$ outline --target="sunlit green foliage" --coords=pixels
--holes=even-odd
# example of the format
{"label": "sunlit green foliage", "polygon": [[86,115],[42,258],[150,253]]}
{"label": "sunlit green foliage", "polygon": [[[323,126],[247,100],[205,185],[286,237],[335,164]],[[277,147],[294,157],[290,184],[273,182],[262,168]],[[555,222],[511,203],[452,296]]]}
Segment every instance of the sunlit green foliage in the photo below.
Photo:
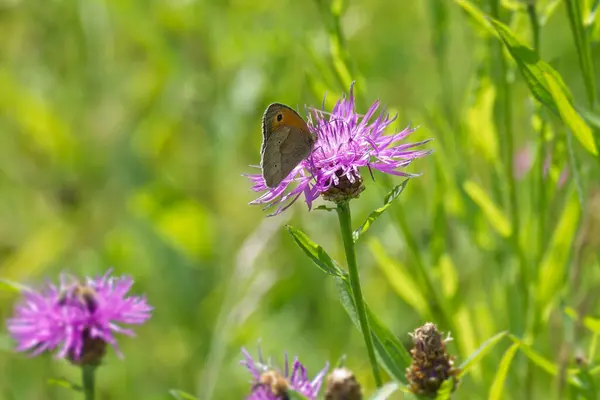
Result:
{"label": "sunlit green foliage", "polygon": [[[329,107],[355,80],[360,113],[377,98],[399,117],[395,129],[419,125],[410,141],[432,138],[433,154],[412,164],[407,171],[424,174],[401,187],[402,179],[364,172],[366,191],[351,203],[359,269],[385,382],[401,379],[411,343],[408,333],[429,320],[454,337],[448,348],[466,372],[452,398],[591,398],[600,376],[596,345],[600,327],[600,151],[600,119],[596,78],[600,72],[600,2],[591,0],[367,1],[319,0],[0,0],[0,318],[9,318],[19,289],[67,271],[78,275],[101,274],[110,266],[135,278],[134,293],[145,293],[155,310],[150,321],[119,342],[126,359],[109,354],[98,374],[99,398],[124,399],[238,399],[248,392],[250,375],[239,364],[241,346],[252,348],[260,341],[264,354],[280,357],[284,350],[300,356],[312,374],[346,354],[346,365],[353,370],[369,396],[376,391],[361,334],[354,325],[349,288],[343,272],[344,250],[334,212],[310,211],[300,202],[276,218],[247,203],[256,197],[245,177],[259,162],[261,113],[274,100],[304,110],[304,105]],[[79,370],[47,356],[30,359],[12,352],[13,342],[0,330],[0,399],[79,399]],[[373,398],[400,396],[405,384],[391,384]]]}

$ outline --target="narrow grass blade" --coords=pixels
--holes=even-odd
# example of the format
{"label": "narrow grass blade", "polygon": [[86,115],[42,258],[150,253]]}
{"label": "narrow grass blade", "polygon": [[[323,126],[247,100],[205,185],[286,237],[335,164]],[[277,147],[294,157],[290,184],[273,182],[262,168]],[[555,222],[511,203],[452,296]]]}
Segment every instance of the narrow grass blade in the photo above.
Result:
{"label": "narrow grass blade", "polygon": [[575,43],[578,55],[578,58],[590,107],[594,107],[596,100],[596,88],[594,76],[594,70],[590,45],[584,24],[584,20],[581,8],[582,4],[581,0],[565,0],[565,4],[571,30]]}
{"label": "narrow grass blade", "polygon": [[18,293],[29,290],[30,289],[26,286],[17,282],[12,281],[7,279],[0,278],[0,289],[4,288],[11,291]]}
{"label": "narrow grass blade", "polygon": [[553,76],[569,102],[572,100],[570,93],[559,74],[548,64],[540,59],[539,55],[518,38],[514,34],[508,27],[500,22],[490,18],[490,21],[496,30],[500,38],[516,63],[532,94],[536,99],[549,108],[558,115],[560,115],[558,108],[550,93],[544,77],[544,72]]}
{"label": "narrow grass blade", "polygon": [[406,179],[400,184],[395,187],[385,196],[384,201],[384,205],[370,213],[366,220],[362,223],[360,227],[353,232],[353,239],[355,243],[362,234],[366,233],[376,219],[383,214],[396,198],[401,194],[408,183],[409,179]]}
{"label": "narrow grass blade", "polygon": [[67,379],[63,378],[51,378],[49,379],[48,380],[48,384],[61,387],[77,392],[82,392],[83,390],[82,386],[69,381]]}
{"label": "narrow grass blade", "polygon": [[571,191],[561,216],[555,229],[553,236],[539,268],[536,289],[536,297],[538,305],[538,312],[543,320],[547,314],[553,302],[556,298],[556,293],[560,290],[564,283],[564,277],[569,254],[573,243],[581,212],[578,200],[575,191]]}
{"label": "narrow grass blade", "polygon": [[558,108],[559,113],[562,119],[582,145],[586,150],[595,155],[599,155],[594,138],[591,130],[584,120],[571,105],[560,86],[553,76],[547,73],[544,73],[544,77],[551,95]]}
{"label": "narrow grass blade", "polygon": [[500,363],[490,390],[488,398],[490,400],[499,400],[503,398],[503,392],[506,379],[513,359],[520,345],[519,343],[514,343],[504,354]]}
{"label": "narrow grass blade", "polygon": [[463,184],[463,188],[467,194],[480,208],[493,228],[503,237],[510,237],[512,230],[511,223],[501,210],[485,192],[479,185],[472,181],[467,181]]}
{"label": "narrow grass blade", "polygon": [[478,362],[487,354],[491,351],[493,347],[501,341],[508,333],[506,330],[497,334],[483,343],[480,347],[465,360],[460,366],[461,371],[459,375],[459,378],[463,376]]}
{"label": "narrow grass blade", "polygon": [[370,400],[385,400],[389,398],[395,392],[404,388],[404,390],[408,390],[406,387],[398,382],[388,382],[369,397]]}
{"label": "narrow grass blade", "polygon": [[491,25],[487,19],[486,15],[473,3],[471,1],[463,0],[455,0],[455,3],[460,6],[469,17],[481,28],[480,32],[485,36],[491,36],[495,34],[493,27]]}
{"label": "narrow grass blade", "polygon": [[533,363],[546,372],[550,375],[555,376],[558,374],[558,367],[550,361],[545,358],[538,353],[534,350],[528,345],[524,343],[518,338],[510,334],[510,339],[519,344],[521,350]]}
{"label": "narrow grass blade", "polygon": [[326,252],[323,248],[315,243],[302,231],[290,225],[287,225],[288,232],[291,234],[296,243],[322,271],[330,275],[337,276],[343,276],[344,272],[337,266],[335,262]]}
{"label": "narrow grass blade", "polygon": [[589,125],[594,128],[599,129],[600,129],[600,114],[597,113],[593,111],[577,105],[575,107],[577,111],[583,118],[587,123]]}
{"label": "narrow grass blade", "polygon": [[198,400],[196,397],[190,394],[180,390],[176,390],[174,389],[169,391],[169,394],[174,398],[178,400]]}

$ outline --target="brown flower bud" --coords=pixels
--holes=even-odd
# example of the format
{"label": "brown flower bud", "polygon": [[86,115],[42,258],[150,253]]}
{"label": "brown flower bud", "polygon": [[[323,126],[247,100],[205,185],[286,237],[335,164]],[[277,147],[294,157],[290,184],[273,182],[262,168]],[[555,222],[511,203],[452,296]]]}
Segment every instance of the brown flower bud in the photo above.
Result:
{"label": "brown flower bud", "polygon": [[327,378],[325,397],[326,400],[361,400],[362,396],[361,387],[354,375],[348,368],[336,368],[331,372]]}
{"label": "brown flower bud", "polygon": [[415,330],[411,335],[413,339],[414,346],[411,350],[411,354],[413,361],[411,365],[406,371],[406,377],[408,381],[410,390],[415,394],[425,396],[434,397],[445,380],[452,379],[454,382],[453,391],[458,383],[458,377],[459,369],[454,367],[454,357],[448,354],[446,348],[445,343],[452,339],[448,338],[444,339],[434,323],[426,323],[425,325]]}

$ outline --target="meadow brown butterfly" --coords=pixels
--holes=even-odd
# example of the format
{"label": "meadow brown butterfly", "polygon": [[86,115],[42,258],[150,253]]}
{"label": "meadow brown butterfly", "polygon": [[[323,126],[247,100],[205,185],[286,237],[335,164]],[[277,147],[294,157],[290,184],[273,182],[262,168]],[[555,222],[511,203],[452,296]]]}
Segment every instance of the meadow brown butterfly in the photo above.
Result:
{"label": "meadow brown butterfly", "polygon": [[307,158],[312,151],[315,140],[306,123],[296,111],[285,105],[277,103],[269,105],[263,115],[262,124],[263,141],[261,149],[261,164],[262,174],[268,188],[273,188],[279,185],[301,161]]}

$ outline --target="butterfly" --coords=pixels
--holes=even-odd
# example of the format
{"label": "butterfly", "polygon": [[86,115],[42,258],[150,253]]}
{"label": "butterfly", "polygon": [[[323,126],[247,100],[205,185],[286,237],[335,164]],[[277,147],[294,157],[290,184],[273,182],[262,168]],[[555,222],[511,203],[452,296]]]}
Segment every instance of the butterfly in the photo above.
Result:
{"label": "butterfly", "polygon": [[310,155],[314,147],[315,139],[303,118],[292,108],[280,103],[273,103],[268,106],[263,115],[262,122],[263,143],[261,149],[261,171],[267,187],[272,188],[277,187],[290,173],[298,164]]}

